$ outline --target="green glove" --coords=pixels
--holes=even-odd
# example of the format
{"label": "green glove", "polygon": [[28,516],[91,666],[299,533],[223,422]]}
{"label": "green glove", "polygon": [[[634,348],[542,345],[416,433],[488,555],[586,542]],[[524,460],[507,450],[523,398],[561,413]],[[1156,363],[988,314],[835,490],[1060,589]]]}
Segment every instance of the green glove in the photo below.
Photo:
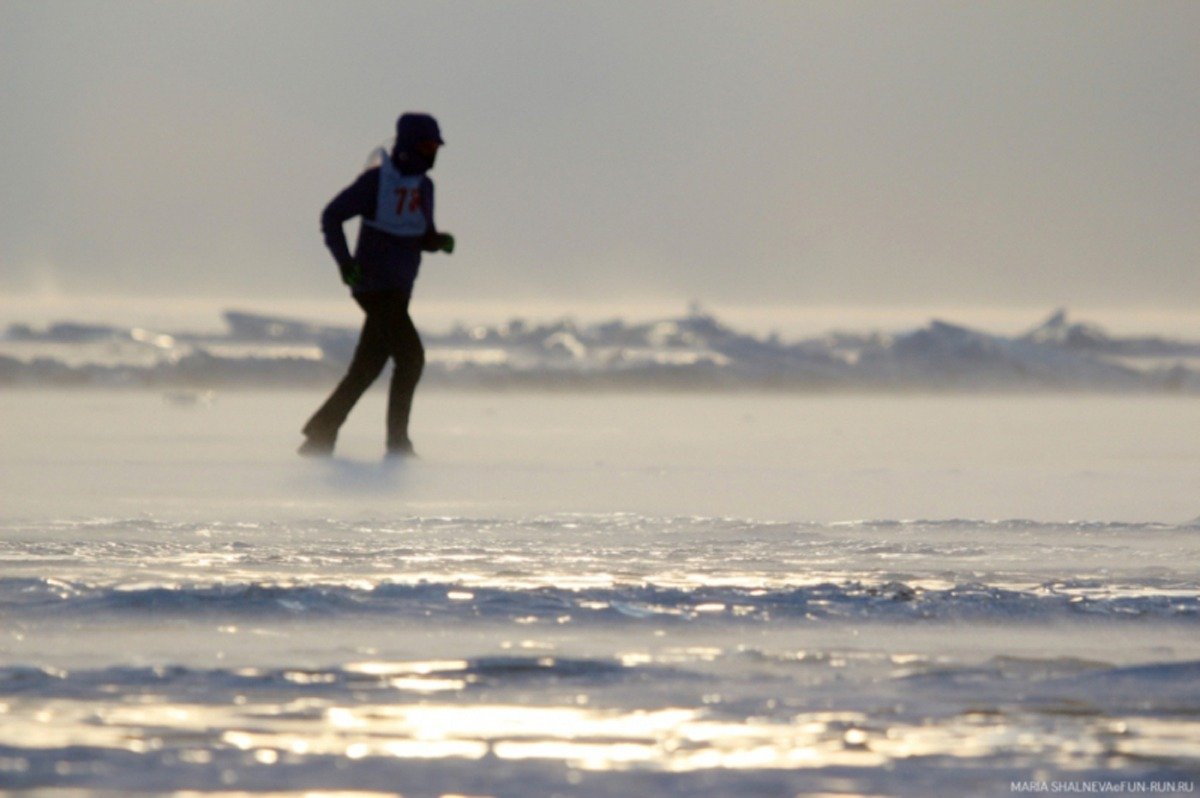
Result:
{"label": "green glove", "polygon": [[361,265],[353,260],[338,265],[343,283],[352,288],[357,287],[361,282],[363,277]]}
{"label": "green glove", "polygon": [[441,234],[441,239],[439,249],[447,254],[453,253],[455,246],[455,239],[453,235],[446,233]]}

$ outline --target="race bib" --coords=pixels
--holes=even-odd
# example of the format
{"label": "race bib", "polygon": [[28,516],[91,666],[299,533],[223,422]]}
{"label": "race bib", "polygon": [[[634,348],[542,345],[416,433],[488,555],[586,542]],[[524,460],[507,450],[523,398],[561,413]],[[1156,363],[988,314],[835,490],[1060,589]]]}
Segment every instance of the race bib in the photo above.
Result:
{"label": "race bib", "polygon": [[366,222],[371,226],[396,236],[423,236],[427,230],[428,224],[422,208],[423,200],[421,189],[423,175],[403,175],[386,158],[380,167],[380,181],[375,218]]}

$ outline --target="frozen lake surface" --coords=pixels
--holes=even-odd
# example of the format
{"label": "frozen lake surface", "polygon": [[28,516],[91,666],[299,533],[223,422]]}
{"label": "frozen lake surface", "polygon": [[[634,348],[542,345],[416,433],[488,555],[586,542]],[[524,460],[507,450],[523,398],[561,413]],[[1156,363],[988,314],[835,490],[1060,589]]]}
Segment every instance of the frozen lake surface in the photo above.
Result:
{"label": "frozen lake surface", "polygon": [[754,396],[419,393],[413,430],[421,460],[382,463],[383,395],[372,392],[353,416],[333,461],[298,459],[298,427],[322,397],[299,392],[188,394],[10,391],[0,396],[0,788],[222,793],[356,790],[413,796],[1013,795],[1018,784],[1099,785],[1164,794],[1194,794],[1200,758],[1200,402],[1160,397]]}

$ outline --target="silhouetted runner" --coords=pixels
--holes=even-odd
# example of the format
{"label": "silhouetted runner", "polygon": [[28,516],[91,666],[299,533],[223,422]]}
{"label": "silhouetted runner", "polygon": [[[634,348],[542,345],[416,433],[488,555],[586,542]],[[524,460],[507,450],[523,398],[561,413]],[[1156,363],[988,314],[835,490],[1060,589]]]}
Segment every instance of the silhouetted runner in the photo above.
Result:
{"label": "silhouetted runner", "polygon": [[[367,316],[347,374],[302,430],[307,440],[298,448],[301,455],[332,455],[338,431],[356,402],[381,372],[389,359],[394,361],[387,413],[387,455],[404,457],[414,453],[408,430],[412,399],[424,365],[424,348],[407,310],[423,252],[453,252],[454,237],[437,231],[434,220],[434,185],[426,173],[433,167],[439,147],[444,144],[437,121],[426,113],[404,113],[397,121],[395,146],[390,154],[381,150],[381,165],[368,169],[328,204],[320,220],[326,244],[338,265],[342,278]],[[363,217],[355,253],[350,254],[342,224],[355,216]]]}

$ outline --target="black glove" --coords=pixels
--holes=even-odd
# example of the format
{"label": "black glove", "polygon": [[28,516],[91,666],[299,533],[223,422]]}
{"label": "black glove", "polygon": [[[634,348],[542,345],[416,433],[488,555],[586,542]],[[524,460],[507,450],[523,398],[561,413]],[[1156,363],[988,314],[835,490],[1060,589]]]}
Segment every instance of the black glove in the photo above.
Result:
{"label": "black glove", "polygon": [[447,233],[430,232],[425,235],[421,243],[422,250],[426,252],[434,252],[441,251],[449,254],[453,252],[455,245],[455,241],[453,236]]}
{"label": "black glove", "polygon": [[343,283],[352,288],[357,287],[362,281],[363,277],[361,265],[352,259],[339,263],[339,269]]}

